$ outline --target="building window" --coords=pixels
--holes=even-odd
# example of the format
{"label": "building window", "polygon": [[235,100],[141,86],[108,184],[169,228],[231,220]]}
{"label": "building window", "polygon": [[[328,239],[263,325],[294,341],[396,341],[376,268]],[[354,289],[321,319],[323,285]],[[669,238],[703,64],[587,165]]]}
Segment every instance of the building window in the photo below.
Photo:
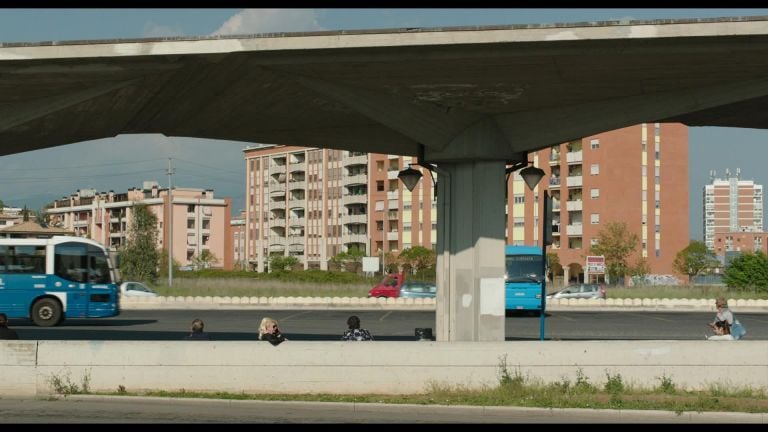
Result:
{"label": "building window", "polygon": [[599,149],[600,145],[600,143],[599,139],[592,139],[590,143],[591,149],[594,150]]}
{"label": "building window", "polygon": [[411,223],[409,222],[405,223],[403,223],[403,231],[406,232],[410,232],[411,230]]}
{"label": "building window", "polygon": [[599,198],[600,194],[600,192],[598,188],[592,188],[591,191],[591,198],[594,199],[595,199]]}
{"label": "building window", "polygon": [[525,225],[525,218],[523,217],[515,217],[513,220],[513,226],[517,228],[524,227]]}
{"label": "building window", "polygon": [[516,194],[514,197],[514,204],[524,204],[525,200],[525,198],[524,194]]}
{"label": "building window", "polygon": [[591,165],[590,174],[593,175],[598,175],[599,173],[599,164],[593,164]]}
{"label": "building window", "polygon": [[592,214],[591,215],[591,224],[599,224],[600,218],[599,214],[595,213],[594,213]]}
{"label": "building window", "polygon": [[376,183],[376,187],[378,192],[383,192],[384,190],[384,182],[382,181],[377,181]]}

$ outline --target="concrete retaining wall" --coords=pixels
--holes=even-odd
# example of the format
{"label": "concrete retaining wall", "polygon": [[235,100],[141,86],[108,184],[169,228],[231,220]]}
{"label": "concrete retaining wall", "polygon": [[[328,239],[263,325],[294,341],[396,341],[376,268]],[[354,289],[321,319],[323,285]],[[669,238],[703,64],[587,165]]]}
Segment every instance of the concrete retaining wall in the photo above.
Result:
{"label": "concrete retaining wall", "polygon": [[52,378],[79,386],[86,380],[91,391],[115,391],[122,385],[127,391],[156,390],[217,391],[259,393],[376,393],[399,394],[423,392],[432,382],[478,388],[497,385],[501,365],[505,358],[509,372],[548,382],[567,380],[574,383],[579,372],[597,386],[604,383],[608,374],[621,376],[624,382],[644,387],[658,387],[661,377],[668,377],[678,388],[705,389],[712,385],[768,389],[768,341],[713,342],[703,341],[636,341],[458,342],[310,342],[288,341],[276,347],[264,342],[143,341],[0,341],[0,393],[4,396],[44,396],[53,393]]}
{"label": "concrete retaining wall", "polygon": [[[435,310],[436,299],[374,298],[344,297],[187,297],[160,297],[126,297],[121,300],[121,307],[126,310],[135,309],[234,309],[243,308],[266,309],[356,309],[366,308],[424,310]],[[716,313],[713,299],[555,299],[547,300],[547,310],[584,310],[601,309],[647,311],[662,311],[666,310],[685,311],[707,311]],[[768,300],[740,299],[729,301],[729,306],[736,312],[768,312]]]}

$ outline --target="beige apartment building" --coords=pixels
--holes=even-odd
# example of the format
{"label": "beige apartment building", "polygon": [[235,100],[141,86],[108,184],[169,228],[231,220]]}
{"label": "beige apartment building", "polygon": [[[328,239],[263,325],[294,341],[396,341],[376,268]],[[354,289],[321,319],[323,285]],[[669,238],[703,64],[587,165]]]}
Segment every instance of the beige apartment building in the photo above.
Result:
{"label": "beige apartment building", "polygon": [[45,211],[50,217],[50,225],[68,230],[72,235],[90,238],[114,250],[125,244],[132,217],[132,210],[135,205],[146,205],[158,218],[158,247],[168,250],[169,238],[173,248],[173,258],[183,266],[190,265],[202,251],[208,250],[219,260],[211,267],[227,269],[233,269],[232,240],[230,234],[231,198],[215,198],[212,190],[174,187],[171,194],[173,203],[170,220],[168,216],[169,202],[168,189],[160,187],[157,182],[148,181],[140,188],[130,188],[126,193],[98,192],[92,189],[82,189],[68,197],[52,202]]}
{"label": "beige apartment building", "polygon": [[[647,123],[599,134],[531,153],[528,159],[547,173],[532,193],[515,171],[509,178],[507,202],[507,240],[509,244],[541,245],[540,196],[546,189],[553,196],[553,224],[554,244],[547,250],[557,252],[563,269],[556,276],[561,280],[583,280],[586,257],[600,230],[607,222],[625,222],[641,241],[632,262],[645,257],[653,274],[672,274],[674,257],[689,244],[688,199],[688,128],[680,124]],[[436,241],[436,211],[431,178],[426,170],[414,164],[424,175],[411,194],[401,183],[396,174],[415,161],[408,157],[300,147],[268,146],[244,150],[247,170],[246,252],[251,269],[264,272],[270,254],[294,255],[308,268],[327,268],[327,261],[337,253],[353,249],[363,250],[370,255],[400,250],[417,245],[434,248]]]}
{"label": "beige apartment building", "polygon": [[703,193],[704,241],[708,248],[720,256],[724,256],[726,252],[750,250],[764,250],[763,213],[763,185],[756,184],[751,180],[740,180],[740,169],[736,168],[735,177],[726,169],[725,178],[717,178],[714,171],[710,172],[710,184],[705,185]]}
{"label": "beige apartment building", "polygon": [[412,161],[410,157],[372,154],[337,150],[270,145],[265,147],[245,149],[244,154],[246,162],[246,251],[250,268],[261,272],[268,268],[268,259],[271,254],[294,256],[307,268],[327,269],[328,260],[339,253],[354,250],[364,251],[369,255],[398,251],[408,247],[419,245],[432,248],[436,241],[436,209],[432,200],[431,180],[422,181],[413,192],[406,191],[396,175]]}

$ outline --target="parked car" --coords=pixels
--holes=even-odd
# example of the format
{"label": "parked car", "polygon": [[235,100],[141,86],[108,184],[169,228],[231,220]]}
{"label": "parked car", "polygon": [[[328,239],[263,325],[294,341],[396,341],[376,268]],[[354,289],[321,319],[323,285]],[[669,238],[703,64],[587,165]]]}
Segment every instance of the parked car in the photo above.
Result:
{"label": "parked car", "polygon": [[547,298],[599,298],[606,299],[606,292],[604,284],[574,284],[552,294],[547,295]]}
{"label": "parked car", "polygon": [[436,298],[437,287],[434,283],[426,282],[413,282],[409,281],[404,283],[401,287],[399,297],[406,298]]}
{"label": "parked car", "polygon": [[122,296],[133,297],[157,297],[158,295],[156,292],[144,284],[139,282],[123,282],[120,286],[120,292]]}

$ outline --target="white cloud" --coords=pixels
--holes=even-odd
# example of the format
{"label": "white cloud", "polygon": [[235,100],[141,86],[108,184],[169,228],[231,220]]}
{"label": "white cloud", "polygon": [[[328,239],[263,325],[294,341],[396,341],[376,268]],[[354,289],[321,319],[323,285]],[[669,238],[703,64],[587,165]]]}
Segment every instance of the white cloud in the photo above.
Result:
{"label": "white cloud", "polygon": [[169,26],[160,25],[150,21],[144,25],[142,35],[146,38],[159,38],[166,37],[183,36],[184,32],[179,28],[173,28]]}
{"label": "white cloud", "polygon": [[211,35],[237,35],[263,33],[286,32],[313,31],[323,30],[317,20],[317,16],[314,10],[310,9],[245,9],[230,18],[218,29]]}

